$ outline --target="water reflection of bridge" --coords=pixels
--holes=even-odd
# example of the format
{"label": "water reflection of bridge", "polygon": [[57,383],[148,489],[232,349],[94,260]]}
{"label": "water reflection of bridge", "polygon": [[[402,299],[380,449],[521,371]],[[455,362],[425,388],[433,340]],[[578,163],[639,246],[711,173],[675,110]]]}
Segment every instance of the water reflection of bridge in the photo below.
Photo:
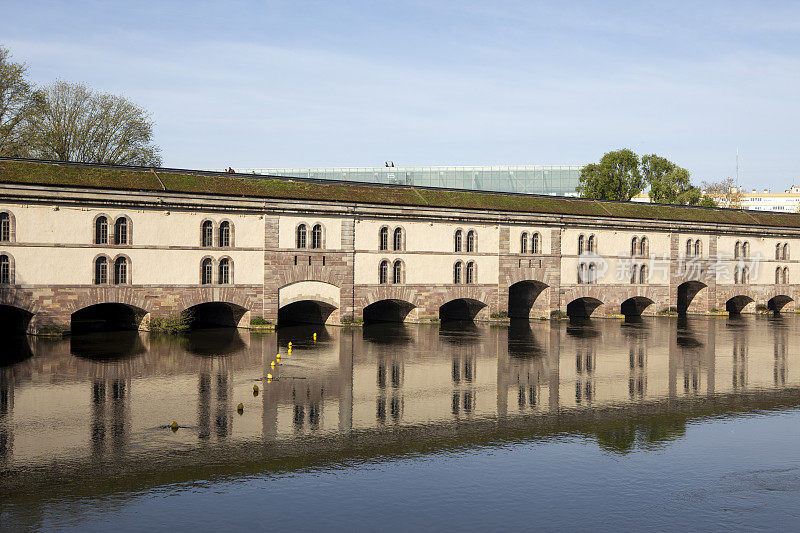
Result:
{"label": "water reflection of bridge", "polygon": [[[576,325],[525,322],[508,328],[381,325],[352,332],[320,329],[316,345],[307,328],[289,329],[263,337],[230,330],[206,337],[157,338],[134,332],[108,337],[80,337],[59,341],[33,339],[21,353],[28,358],[0,368],[0,464],[17,490],[28,493],[49,479],[53,459],[80,470],[88,464],[103,464],[123,477],[143,475],[159,465],[168,472],[181,465],[186,476],[226,471],[226,454],[233,469],[307,464],[354,455],[386,454],[570,431],[587,434],[609,449],[624,451],[636,445],[653,446],[680,436],[687,417],[800,404],[800,366],[786,346],[795,322],[790,319],[671,319],[628,323],[602,321]],[[275,370],[276,380],[268,384],[260,381],[275,353],[284,351],[289,340],[294,342],[294,354]],[[156,427],[175,419],[186,427],[174,434]],[[247,409],[237,416],[234,406],[242,400]],[[260,396],[251,395],[254,382],[263,386]]]}

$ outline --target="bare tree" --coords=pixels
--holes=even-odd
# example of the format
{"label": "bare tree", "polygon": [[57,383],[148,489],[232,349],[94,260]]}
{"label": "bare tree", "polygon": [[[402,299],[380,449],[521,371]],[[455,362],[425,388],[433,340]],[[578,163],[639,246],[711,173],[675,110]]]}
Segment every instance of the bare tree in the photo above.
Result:
{"label": "bare tree", "polygon": [[123,97],[95,91],[81,84],[74,84],[58,81],[42,89],[33,113],[26,126],[31,136],[31,151],[36,157],[55,160],[151,166],[161,165],[160,148],[151,142],[152,138],[153,121],[147,111]]}
{"label": "bare tree", "polygon": [[720,206],[738,209],[742,209],[742,195],[741,190],[737,187],[733,178],[727,178],[723,180],[712,182],[703,181],[701,187],[705,194],[715,200]]}
{"label": "bare tree", "polygon": [[34,105],[37,95],[25,77],[27,70],[27,65],[11,61],[11,53],[6,48],[0,47],[0,156],[28,156],[26,132],[24,125]]}

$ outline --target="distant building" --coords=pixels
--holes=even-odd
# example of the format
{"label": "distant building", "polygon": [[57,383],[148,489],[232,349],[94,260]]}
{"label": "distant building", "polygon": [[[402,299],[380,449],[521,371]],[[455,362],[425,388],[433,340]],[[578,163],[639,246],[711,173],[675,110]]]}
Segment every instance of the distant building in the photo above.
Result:
{"label": "distant building", "polygon": [[390,166],[376,167],[308,168],[262,168],[236,169],[238,173],[272,175],[292,177],[361,182],[423,186],[503,192],[522,193],[567,196],[577,196],[576,190],[583,165],[522,165],[520,166],[487,166],[399,167]]}
{"label": "distant building", "polygon": [[[739,202],[742,209],[766,211],[789,212],[793,213],[797,212],[800,205],[800,186],[792,186],[783,192],[773,192],[768,189],[764,189],[760,192],[755,189],[748,191],[743,188],[740,188]],[[649,203],[649,198],[648,193],[644,192],[634,197],[631,201]],[[715,198],[722,207],[727,207],[725,199],[721,198]],[[736,192],[735,188],[732,193]]]}

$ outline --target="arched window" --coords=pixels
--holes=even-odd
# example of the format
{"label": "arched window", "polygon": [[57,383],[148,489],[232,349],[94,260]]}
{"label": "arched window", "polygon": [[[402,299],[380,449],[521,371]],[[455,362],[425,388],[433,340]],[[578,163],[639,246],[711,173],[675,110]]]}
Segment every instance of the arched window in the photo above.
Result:
{"label": "arched window", "polygon": [[106,258],[101,256],[95,260],[95,267],[94,284],[106,284],[108,281],[108,262]]}
{"label": "arched window", "polygon": [[584,253],[584,246],[585,240],[584,235],[580,235],[578,238],[578,255],[580,255]]}
{"label": "arched window", "polygon": [[782,281],[783,270],[781,267],[777,267],[775,273],[775,284],[780,284],[784,281]]}
{"label": "arched window", "polygon": [[789,243],[785,243],[783,247],[783,251],[782,256],[783,260],[789,260]]}
{"label": "arched window", "polygon": [[105,216],[101,216],[96,219],[95,224],[95,244],[108,244],[108,220]]}
{"label": "arched window", "polygon": [[702,257],[702,244],[701,240],[697,239],[695,242],[694,247],[694,252],[696,257]]}
{"label": "arched window", "polygon": [[590,235],[587,241],[587,251],[588,253],[592,253],[596,252],[596,240],[594,235]]}
{"label": "arched window", "polygon": [[455,231],[454,238],[454,251],[457,252],[461,252],[462,250],[462,236],[463,234],[461,229]]}
{"label": "arched window", "polygon": [[750,249],[749,242],[745,241],[742,246],[742,255],[744,258],[748,258],[749,256]]}
{"label": "arched window", "polygon": [[466,244],[466,252],[471,253],[477,251],[476,246],[476,234],[474,230],[467,231]]}
{"label": "arched window", "polygon": [[783,248],[781,243],[777,243],[779,244],[776,244],[775,255],[775,259],[779,261],[782,257],[782,250]]}
{"label": "arched window", "polygon": [[524,231],[521,235],[520,242],[520,253],[525,254],[527,253],[528,249],[528,233]]}
{"label": "arched window", "polygon": [[630,278],[630,282],[631,284],[635,284],[637,280],[638,266],[634,263],[631,267]]}
{"label": "arched window", "polygon": [[205,285],[213,283],[213,262],[211,258],[206,258],[202,261],[201,270],[201,284]]}
{"label": "arched window", "polygon": [[11,240],[11,221],[9,213],[4,212],[0,214],[0,241],[7,242]]}
{"label": "arched window", "polygon": [[386,260],[382,260],[379,265],[379,283],[384,284],[388,283],[388,268],[389,262]]}
{"label": "arched window", "polygon": [[312,229],[312,236],[311,249],[318,249],[322,248],[323,237],[322,230],[322,226],[319,224],[315,224]]}
{"label": "arched window", "polygon": [[128,279],[128,263],[126,257],[118,257],[115,262],[114,267],[114,284],[126,284]]}
{"label": "arched window", "polygon": [[783,274],[783,283],[785,284],[789,284],[789,269],[788,267],[784,267]]}
{"label": "arched window", "polygon": [[399,284],[403,282],[402,261],[396,260],[393,265],[393,284]]}
{"label": "arched window", "polygon": [[648,241],[646,237],[642,237],[640,243],[640,255],[643,256],[647,256],[649,252],[649,245]]}
{"label": "arched window", "polygon": [[202,229],[201,233],[202,235],[202,239],[201,246],[206,247],[213,247],[213,221],[207,220],[202,223]]}
{"label": "arched window", "polygon": [[128,245],[128,221],[126,217],[120,217],[115,221],[114,230],[114,245]]}
{"label": "arched window", "polygon": [[734,284],[739,284],[740,282],[740,270],[739,266],[736,266],[734,269]]}
{"label": "arched window", "polygon": [[590,263],[588,269],[588,283],[592,284],[596,283],[596,268],[594,263]]}
{"label": "arched window", "polygon": [[688,239],[686,243],[686,256],[690,258],[693,254],[693,244],[691,239]]}
{"label": "arched window", "polygon": [[11,266],[10,261],[8,255],[2,254],[4,255],[0,255],[0,284],[5,284],[3,285],[11,284]]}
{"label": "arched window", "polygon": [[297,227],[296,234],[296,248],[307,248],[307,227],[305,224],[301,224]]}
{"label": "arched window", "polygon": [[453,279],[453,283],[456,284],[460,284],[462,281],[462,262],[458,261],[459,262],[456,262],[454,266]]}
{"label": "arched window", "polygon": [[734,258],[737,259],[740,257],[741,249],[741,245],[740,241],[735,242],[734,251]]}
{"label": "arched window", "polygon": [[398,251],[403,250],[403,232],[402,228],[398,227],[399,228],[395,228],[393,235],[393,250]]}
{"label": "arched window", "polygon": [[586,269],[586,265],[585,263],[581,263],[579,264],[578,273],[578,283],[581,284],[586,283],[588,282]]}
{"label": "arched window", "polygon": [[226,221],[222,221],[219,226],[219,247],[231,247],[231,231],[230,222]]}
{"label": "arched window", "polygon": [[531,250],[532,254],[539,254],[540,252],[540,235],[538,232],[534,232],[532,237]]}
{"label": "arched window", "polygon": [[633,237],[631,243],[631,256],[636,256],[638,252],[638,239],[637,237]]}
{"label": "arched window", "polygon": [[379,250],[383,251],[388,250],[388,231],[389,231],[387,227],[381,227],[379,233]]}
{"label": "arched window", "polygon": [[476,275],[476,267],[474,262],[471,261],[466,263],[466,277],[465,282],[468,284],[474,284],[476,280],[475,281]]}
{"label": "arched window", "polygon": [[218,284],[230,284],[230,260],[227,258],[223,258],[219,261],[218,270]]}
{"label": "arched window", "polygon": [[640,268],[639,277],[639,284],[643,284],[647,283],[647,266],[643,264]]}
{"label": "arched window", "polygon": [[742,284],[748,284],[749,282],[749,271],[747,266],[743,266],[741,270],[741,280]]}

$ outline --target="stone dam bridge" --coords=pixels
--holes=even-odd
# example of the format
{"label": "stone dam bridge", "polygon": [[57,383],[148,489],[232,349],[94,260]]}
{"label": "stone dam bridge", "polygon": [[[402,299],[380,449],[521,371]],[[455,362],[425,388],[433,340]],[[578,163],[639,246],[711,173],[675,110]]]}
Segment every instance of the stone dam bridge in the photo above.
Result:
{"label": "stone dam bridge", "polygon": [[589,317],[655,314],[778,312],[794,311],[798,295],[800,244],[800,215],[779,213],[596,201],[592,200],[306,180],[197,171],[0,159],[0,323],[5,330],[43,334],[95,329],[147,328],[156,322],[174,319],[188,310],[193,326],[251,326],[251,322],[348,324],[375,321],[489,320],[511,318]]}

